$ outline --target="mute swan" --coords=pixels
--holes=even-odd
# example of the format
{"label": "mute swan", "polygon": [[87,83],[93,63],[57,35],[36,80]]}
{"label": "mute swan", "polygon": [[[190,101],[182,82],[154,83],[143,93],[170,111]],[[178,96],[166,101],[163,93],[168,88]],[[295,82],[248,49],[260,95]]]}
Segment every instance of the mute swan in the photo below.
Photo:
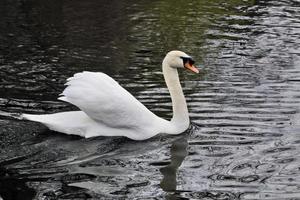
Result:
{"label": "mute swan", "polygon": [[173,112],[173,116],[170,122],[157,116],[149,110],[126,90],[122,87],[113,79],[104,73],[96,72],[83,72],[75,74],[73,77],[67,79],[66,88],[58,99],[73,104],[82,110],[78,111],[63,112],[52,114],[35,115],[29,114],[22,114],[21,118],[42,123],[52,130],[64,133],[82,136],[87,138],[98,136],[125,136],[134,140],[144,140],[160,133],[175,134],[179,134],[185,131],[189,125],[189,119],[187,105],[179,80],[177,68],[185,68],[199,74],[199,70],[194,65],[193,59],[188,55],[180,51],[170,51],[165,57],[162,63],[162,67],[163,75],[171,96]]}

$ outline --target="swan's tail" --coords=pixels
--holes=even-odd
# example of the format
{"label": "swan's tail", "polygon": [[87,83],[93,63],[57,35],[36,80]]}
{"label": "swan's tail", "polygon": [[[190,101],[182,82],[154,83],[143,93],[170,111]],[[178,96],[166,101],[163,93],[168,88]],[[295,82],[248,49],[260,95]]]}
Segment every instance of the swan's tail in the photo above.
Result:
{"label": "swan's tail", "polygon": [[8,117],[11,118],[21,120],[27,120],[39,122],[44,123],[46,120],[47,122],[47,117],[45,117],[46,115],[27,114],[16,113],[12,113],[6,112],[0,110],[0,116]]}
{"label": "swan's tail", "polygon": [[56,124],[58,125],[60,124],[64,125],[63,124],[67,125],[72,124],[72,120],[74,117],[75,116],[70,114],[74,113],[76,112],[64,112],[64,113],[46,114],[21,114],[21,119],[23,119],[42,123],[49,127],[50,128],[49,126]]}
{"label": "swan's tail", "polygon": [[43,117],[40,116],[42,115],[27,114],[21,114],[20,117],[20,119],[24,120],[28,120],[38,122],[44,123]]}
{"label": "swan's tail", "polygon": [[67,111],[69,112],[65,112],[50,114],[43,114],[39,115],[29,114],[23,114],[21,115],[22,119],[24,119],[28,120],[42,123],[50,129],[54,131],[81,136],[86,137],[86,126],[88,126],[93,123],[94,123],[84,112],[80,111]]}
{"label": "swan's tail", "polygon": [[22,114],[18,113],[11,113],[3,111],[0,110],[0,116],[8,117],[11,118],[15,119],[22,120],[23,118]]}

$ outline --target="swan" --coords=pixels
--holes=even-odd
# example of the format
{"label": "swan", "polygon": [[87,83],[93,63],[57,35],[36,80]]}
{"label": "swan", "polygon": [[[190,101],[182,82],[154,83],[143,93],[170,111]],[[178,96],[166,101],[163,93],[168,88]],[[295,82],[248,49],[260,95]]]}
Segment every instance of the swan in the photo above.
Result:
{"label": "swan", "polygon": [[29,114],[22,114],[20,118],[28,120],[42,123],[51,130],[67,134],[78,135],[87,138],[99,136],[124,136],[134,140],[144,140],[154,136],[160,133],[173,134],[179,134],[183,132],[188,128],[190,124],[187,105],[180,83],[177,68],[184,68],[196,73],[200,72],[194,65],[194,61],[192,57],[181,51],[175,50],[167,53],[162,63],[162,69],[165,81],[170,93],[172,102],[173,116],[171,121],[166,120],[157,116],[147,108],[112,78],[104,73],[98,72],[90,72],[86,71],[78,73],[67,79],[66,87],[58,99],[72,104],[78,107],[81,111],[73,111],[39,115]]}

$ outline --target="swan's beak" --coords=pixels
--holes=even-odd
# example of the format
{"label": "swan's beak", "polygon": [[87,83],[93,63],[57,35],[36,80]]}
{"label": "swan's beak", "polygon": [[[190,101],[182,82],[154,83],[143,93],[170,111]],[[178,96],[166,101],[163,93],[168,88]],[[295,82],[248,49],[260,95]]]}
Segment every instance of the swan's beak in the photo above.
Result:
{"label": "swan's beak", "polygon": [[195,73],[199,73],[199,69],[197,69],[194,65],[189,62],[186,62],[184,65],[186,69],[187,69]]}

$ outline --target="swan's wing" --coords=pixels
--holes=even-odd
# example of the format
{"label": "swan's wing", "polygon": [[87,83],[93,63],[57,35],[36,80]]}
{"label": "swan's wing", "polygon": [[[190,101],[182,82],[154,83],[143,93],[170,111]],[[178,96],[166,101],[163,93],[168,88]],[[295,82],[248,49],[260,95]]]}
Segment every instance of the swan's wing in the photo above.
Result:
{"label": "swan's wing", "polygon": [[146,126],[150,123],[153,123],[154,119],[156,116],[126,90],[122,87],[113,79],[104,73],[96,72],[84,72],[76,74],[72,77],[68,79],[66,84],[67,86],[61,95],[58,99],[74,104],[87,114],[91,118],[97,122],[103,124],[104,126],[116,128],[138,128],[141,126]]}

